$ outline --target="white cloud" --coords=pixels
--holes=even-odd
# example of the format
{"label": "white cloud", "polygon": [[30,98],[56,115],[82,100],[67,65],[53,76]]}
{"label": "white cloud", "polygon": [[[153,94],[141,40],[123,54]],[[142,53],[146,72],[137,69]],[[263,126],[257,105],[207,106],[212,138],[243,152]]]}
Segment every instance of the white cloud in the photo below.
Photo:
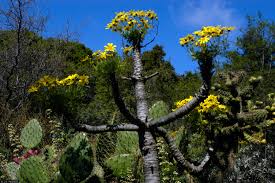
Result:
{"label": "white cloud", "polygon": [[174,22],[181,28],[187,29],[190,28],[196,28],[207,25],[214,25],[231,26],[235,26],[239,27],[242,23],[242,18],[238,14],[237,10],[231,7],[227,0],[171,0],[170,2],[169,9],[170,15]]}

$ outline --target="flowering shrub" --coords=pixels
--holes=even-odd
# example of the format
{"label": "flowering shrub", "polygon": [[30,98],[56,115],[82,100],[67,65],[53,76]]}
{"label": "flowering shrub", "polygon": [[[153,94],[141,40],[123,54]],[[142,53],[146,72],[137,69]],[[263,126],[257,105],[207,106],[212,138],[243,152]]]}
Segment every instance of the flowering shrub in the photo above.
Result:
{"label": "flowering shrub", "polygon": [[[32,85],[29,87],[28,92],[30,93],[37,92],[41,87],[45,87],[50,88],[58,86],[67,86],[75,84],[82,86],[83,86],[89,83],[89,76],[84,75],[72,74],[63,79],[59,80],[58,78],[46,75],[41,78]],[[98,61],[106,60],[108,58],[113,56],[116,52],[116,47],[117,46],[112,43],[108,43],[105,47],[104,45],[104,51],[99,50],[93,53],[91,58],[88,54],[82,60],[81,58],[81,62],[86,62],[88,61],[92,63]]]}
{"label": "flowering shrub", "polygon": [[28,90],[29,93],[37,92],[41,87],[46,87],[50,88],[58,86],[67,86],[75,84],[82,86],[89,83],[89,76],[74,74],[72,74],[63,79],[59,80],[57,78],[50,76],[47,75],[39,79],[35,84],[30,86]]}

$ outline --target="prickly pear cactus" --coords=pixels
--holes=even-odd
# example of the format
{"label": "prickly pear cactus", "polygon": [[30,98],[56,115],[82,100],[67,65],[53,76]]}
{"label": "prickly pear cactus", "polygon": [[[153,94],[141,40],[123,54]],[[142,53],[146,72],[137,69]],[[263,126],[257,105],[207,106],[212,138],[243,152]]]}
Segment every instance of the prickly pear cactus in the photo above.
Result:
{"label": "prickly pear cactus", "polygon": [[128,176],[129,170],[137,169],[133,172],[137,172],[141,169],[138,162],[140,159],[140,153],[138,143],[138,135],[134,132],[118,132],[117,135],[117,141],[116,148],[114,154],[105,161],[105,164],[112,170],[114,175],[121,178],[125,178]]}
{"label": "prickly pear cactus", "polygon": [[25,160],[24,160],[20,166],[19,171],[19,178],[20,182],[28,182],[32,183],[32,182],[46,183],[50,182],[50,179],[48,175],[46,167],[44,165],[42,158],[37,156],[33,156],[29,158]]}
{"label": "prickly pear cactus", "polygon": [[37,119],[33,119],[28,122],[28,123],[23,129],[21,132],[20,140],[22,145],[25,147],[30,149],[35,147],[41,142],[42,136],[42,129]]}
{"label": "prickly pear cactus", "polygon": [[92,158],[93,154],[91,145],[90,145],[86,136],[84,133],[78,133],[72,140],[61,157],[59,164],[59,169],[61,174],[63,178],[67,183],[71,183],[80,182],[86,179],[91,173],[93,169],[93,162]]}
{"label": "prickly pear cactus", "polygon": [[6,167],[6,171],[8,175],[10,180],[17,180],[17,173],[19,169],[20,166],[14,162],[11,162],[7,164]]}
{"label": "prickly pear cactus", "polygon": [[169,111],[168,107],[166,103],[162,101],[157,101],[157,102],[153,104],[153,105],[149,110],[149,118],[152,119],[156,119],[161,117],[164,116],[169,113]]}

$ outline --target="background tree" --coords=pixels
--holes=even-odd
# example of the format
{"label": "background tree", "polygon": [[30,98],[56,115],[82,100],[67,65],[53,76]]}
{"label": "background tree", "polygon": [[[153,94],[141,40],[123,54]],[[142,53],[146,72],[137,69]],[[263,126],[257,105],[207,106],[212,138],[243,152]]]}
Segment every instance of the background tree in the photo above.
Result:
{"label": "background tree", "polygon": [[[44,28],[45,18],[32,14],[35,11],[32,9],[34,1],[20,0],[8,0],[8,5],[6,9],[1,9],[0,13],[2,22],[5,23],[3,28],[11,31],[0,31],[4,41],[6,42],[2,42],[1,57],[1,69],[3,69],[1,72],[1,94],[4,94],[1,98],[5,98],[5,103],[7,107],[10,103],[14,107],[20,106],[27,96],[26,89],[32,79],[33,72],[36,71],[32,65],[38,61],[31,59],[36,57],[36,52],[33,52],[33,48],[34,44],[38,41],[36,34],[40,32]],[[9,39],[5,39],[6,35]],[[30,69],[30,67],[34,69]]]}
{"label": "background tree", "polygon": [[242,30],[242,35],[238,37],[236,43],[237,49],[227,53],[228,59],[228,65],[226,65],[226,68],[230,68],[240,70],[240,69],[244,70],[249,73],[259,71],[270,71],[274,66],[274,57],[275,49],[274,42],[275,38],[274,33],[275,25],[273,21],[269,21],[263,18],[260,13],[255,17],[251,16],[247,16],[247,27]]}

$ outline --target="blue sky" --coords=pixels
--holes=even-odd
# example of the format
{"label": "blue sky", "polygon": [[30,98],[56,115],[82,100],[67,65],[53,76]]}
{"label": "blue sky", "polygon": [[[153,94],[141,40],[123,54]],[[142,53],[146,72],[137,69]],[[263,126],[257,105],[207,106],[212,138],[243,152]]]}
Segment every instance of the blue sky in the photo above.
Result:
{"label": "blue sky", "polygon": [[[41,9],[47,12],[49,19],[47,24],[47,28],[44,34],[47,37],[60,35],[68,26],[71,32],[78,33],[72,35],[82,43],[93,50],[103,49],[104,44],[112,42],[120,47],[122,42],[121,38],[118,34],[105,29],[106,24],[114,17],[115,12],[131,10],[131,9],[140,10],[145,10],[149,9],[153,10],[158,14],[159,20],[159,29],[157,39],[144,50],[149,49],[156,44],[162,45],[166,53],[166,59],[170,61],[175,68],[176,72],[181,74],[187,71],[195,71],[197,67],[196,63],[192,61],[186,50],[179,45],[179,38],[198,29],[202,26],[209,25],[236,26],[238,30],[246,24],[246,15],[256,15],[259,10],[265,18],[275,20],[275,15],[274,10],[275,4],[275,0],[186,0],[37,0]],[[233,39],[239,32],[232,33]]]}

